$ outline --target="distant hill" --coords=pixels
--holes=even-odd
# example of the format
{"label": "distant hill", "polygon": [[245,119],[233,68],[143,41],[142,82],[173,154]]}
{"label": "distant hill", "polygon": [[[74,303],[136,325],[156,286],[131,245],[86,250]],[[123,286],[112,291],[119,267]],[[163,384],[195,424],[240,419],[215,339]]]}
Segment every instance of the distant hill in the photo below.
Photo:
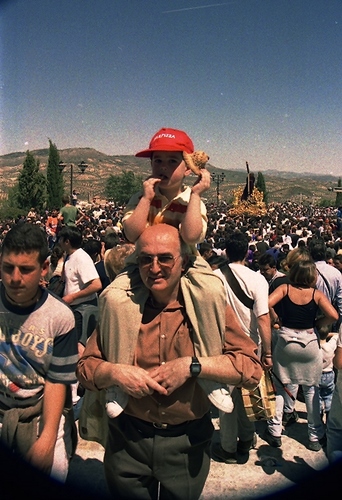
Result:
{"label": "distant hill", "polygon": [[[106,180],[111,174],[116,175],[126,171],[132,171],[136,174],[145,177],[150,174],[150,163],[148,159],[137,158],[132,155],[107,155],[91,148],[72,148],[59,151],[61,160],[69,165],[74,163],[74,170],[73,185],[80,193],[79,199],[90,200],[96,195],[103,196]],[[288,201],[297,202],[316,203],[320,200],[330,200],[333,205],[337,194],[329,192],[328,188],[337,185],[338,178],[330,175],[320,175],[309,173],[280,172],[273,170],[263,171],[270,202],[283,202]],[[17,152],[0,156],[1,191],[6,192],[8,188],[14,185],[25,160],[26,152]],[[245,184],[246,170],[226,170],[217,168],[209,163],[207,167],[211,173],[225,174],[225,181],[218,186],[222,199],[229,203],[232,198],[233,190]],[[48,148],[31,151],[35,158],[39,159],[41,172],[45,173],[49,152]],[[217,182],[213,181],[211,188],[206,195],[207,201],[216,201]],[[83,160],[89,165],[84,174],[79,174],[77,166]],[[70,182],[70,169],[66,168],[64,173],[66,190]],[[187,177],[187,183],[194,183],[194,176]]]}

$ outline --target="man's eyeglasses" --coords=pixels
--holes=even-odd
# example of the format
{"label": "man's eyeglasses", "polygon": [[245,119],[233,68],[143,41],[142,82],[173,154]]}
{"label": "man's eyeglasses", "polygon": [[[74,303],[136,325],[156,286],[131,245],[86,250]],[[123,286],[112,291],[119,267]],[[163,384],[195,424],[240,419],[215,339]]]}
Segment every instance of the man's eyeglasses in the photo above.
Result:
{"label": "man's eyeglasses", "polygon": [[169,254],[162,254],[160,255],[141,255],[137,257],[137,260],[139,267],[144,268],[151,267],[155,260],[156,258],[158,264],[160,268],[169,269],[171,270],[174,266],[176,262],[176,261],[181,255],[175,257]]}

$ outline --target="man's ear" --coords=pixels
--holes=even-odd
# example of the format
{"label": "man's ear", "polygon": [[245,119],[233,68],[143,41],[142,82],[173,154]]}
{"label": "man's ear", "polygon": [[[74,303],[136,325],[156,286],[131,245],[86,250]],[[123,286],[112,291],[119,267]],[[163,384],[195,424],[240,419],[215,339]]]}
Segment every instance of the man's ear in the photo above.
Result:
{"label": "man's ear", "polygon": [[184,176],[189,176],[192,172],[192,170],[191,169],[187,167],[185,171]]}
{"label": "man's ear", "polygon": [[45,260],[42,266],[41,273],[41,277],[47,276],[46,275],[49,269],[49,260],[47,260],[49,259]]}

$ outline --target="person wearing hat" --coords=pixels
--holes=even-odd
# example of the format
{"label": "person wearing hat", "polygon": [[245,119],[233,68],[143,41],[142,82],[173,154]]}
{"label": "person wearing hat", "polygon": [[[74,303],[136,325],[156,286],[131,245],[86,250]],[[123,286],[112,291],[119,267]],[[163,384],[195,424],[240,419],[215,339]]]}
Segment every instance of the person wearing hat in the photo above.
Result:
{"label": "person wearing hat", "polygon": [[[137,153],[135,157],[150,158],[151,162],[152,174],[143,182],[143,192],[136,193],[128,203],[123,219],[123,226],[126,238],[134,243],[146,227],[146,223],[153,225],[157,223],[164,222],[177,227],[183,240],[193,246],[204,240],[207,227],[207,219],[205,206],[201,199],[201,195],[210,188],[210,172],[202,167],[209,158],[203,153],[204,161],[198,169],[192,160],[196,157],[193,143],[189,136],[183,131],[169,128],[162,128],[152,138],[148,148]],[[189,176],[194,170],[199,175],[192,188],[183,186],[185,177]]]}
{"label": "person wearing hat", "polygon": [[[172,499],[195,500],[200,497],[210,469],[210,443],[213,433],[209,402],[199,383],[204,380],[219,381],[252,389],[259,381],[262,371],[254,343],[243,331],[233,310],[228,306],[219,286],[209,294],[205,288],[199,289],[210,325],[210,336],[216,338],[220,347],[216,355],[199,355],[192,329],[196,317],[190,304],[186,300],[182,277],[187,265],[189,248],[181,239],[177,229],[167,224],[146,227],[136,243],[137,260],[140,285],[131,290],[131,300],[127,301],[127,292],[108,286],[101,295],[99,324],[87,343],[85,350],[78,364],[77,375],[86,392],[79,425],[81,436],[99,442],[105,446],[104,471],[111,498],[130,499]],[[104,390],[116,384],[127,395],[127,405],[118,418],[108,418],[101,403]],[[83,418],[85,409],[89,410],[87,420]]]}
{"label": "person wearing hat", "polygon": [[[224,287],[211,268],[197,251],[196,244],[204,240],[207,228],[206,208],[200,196],[210,187],[210,173],[204,167],[209,158],[204,152],[195,152],[193,142],[185,132],[177,129],[163,128],[152,137],[148,148],[137,153],[136,157],[151,158],[152,174],[143,182],[143,190],[133,195],[127,206],[123,219],[123,229],[125,236],[131,243],[135,243],[148,225],[167,224],[177,228],[184,243],[188,245],[190,257],[185,274],[180,283],[188,290],[185,294],[187,303],[196,313],[196,325],[192,325],[194,337],[203,351],[199,354],[209,355],[221,348],[210,337],[210,327],[207,323],[207,318],[202,312],[206,307],[205,301],[198,290],[203,289],[213,292],[219,288],[219,292],[224,298]],[[127,290],[129,295],[137,288],[141,287],[135,253],[126,260],[126,267],[110,286],[122,290]],[[201,380],[201,385],[211,402],[223,411],[232,411],[233,407],[227,386],[215,382]],[[114,386],[108,390],[106,407],[108,415],[113,418],[120,414],[127,403],[127,395]],[[191,188],[183,185],[184,179],[193,172],[198,176]]]}

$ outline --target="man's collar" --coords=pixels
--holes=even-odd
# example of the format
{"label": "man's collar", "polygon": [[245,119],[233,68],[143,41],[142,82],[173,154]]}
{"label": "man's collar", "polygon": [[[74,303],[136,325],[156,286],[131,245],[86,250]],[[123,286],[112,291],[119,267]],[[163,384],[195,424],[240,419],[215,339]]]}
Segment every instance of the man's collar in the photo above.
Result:
{"label": "man's collar", "polygon": [[146,302],[148,305],[154,309],[159,309],[160,311],[165,310],[169,310],[174,309],[172,310],[183,308],[185,307],[183,296],[183,295],[180,288],[179,290],[177,299],[171,300],[169,303],[165,304],[161,304],[156,301],[151,292],[149,295]]}

